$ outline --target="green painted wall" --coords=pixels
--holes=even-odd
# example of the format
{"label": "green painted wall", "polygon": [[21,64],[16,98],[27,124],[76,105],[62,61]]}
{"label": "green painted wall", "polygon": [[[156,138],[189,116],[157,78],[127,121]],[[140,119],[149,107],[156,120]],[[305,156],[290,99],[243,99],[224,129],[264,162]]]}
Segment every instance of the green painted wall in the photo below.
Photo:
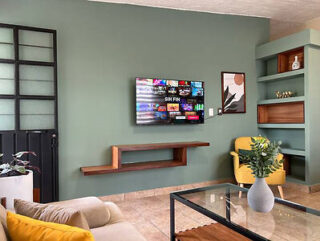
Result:
{"label": "green painted wall", "polygon": [[[255,46],[267,41],[269,36],[269,21],[265,19],[190,12],[89,2],[83,0],[0,0],[0,22],[56,29],[58,33],[59,118],[60,143],[60,197],[64,199],[88,195],[102,195],[197,182],[233,176],[232,163],[228,153],[233,147],[233,139],[239,135],[257,135],[256,115],[257,91],[255,61]],[[246,73],[247,81],[247,114],[228,115],[208,120],[204,125],[188,126],[135,126],[134,77],[139,76],[199,80],[204,80],[206,85],[206,107],[221,107],[220,71],[242,71]],[[188,152],[189,162],[187,167],[142,171],[86,177],[82,176],[79,170],[81,166],[100,165],[111,161],[110,145],[118,144],[187,141],[209,141],[212,146],[192,149]],[[167,156],[167,152],[158,152],[154,155],[146,153],[155,159]],[[139,160],[138,154],[127,158]]]}

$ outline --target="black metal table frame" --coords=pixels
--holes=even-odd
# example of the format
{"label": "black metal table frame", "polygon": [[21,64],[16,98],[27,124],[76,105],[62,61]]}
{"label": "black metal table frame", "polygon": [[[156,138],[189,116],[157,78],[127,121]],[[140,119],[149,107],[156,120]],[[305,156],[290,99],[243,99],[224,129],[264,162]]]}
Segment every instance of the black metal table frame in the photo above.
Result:
{"label": "black metal table frame", "polygon": [[[217,184],[217,185],[200,188],[193,189],[182,191],[175,192],[170,194],[170,240],[175,241],[175,200],[176,200],[193,209],[206,216],[231,229],[239,233],[252,240],[257,241],[269,241],[269,239],[263,237],[241,226],[231,222],[230,217],[230,189],[247,192],[248,189],[240,187],[236,185],[232,184]],[[181,196],[182,195],[194,193],[209,190],[217,189],[218,188],[226,188],[226,218],[223,217],[211,211],[188,200]],[[275,202],[285,205],[289,207],[297,209],[301,211],[320,216],[320,211],[313,209],[298,204],[275,197]]]}

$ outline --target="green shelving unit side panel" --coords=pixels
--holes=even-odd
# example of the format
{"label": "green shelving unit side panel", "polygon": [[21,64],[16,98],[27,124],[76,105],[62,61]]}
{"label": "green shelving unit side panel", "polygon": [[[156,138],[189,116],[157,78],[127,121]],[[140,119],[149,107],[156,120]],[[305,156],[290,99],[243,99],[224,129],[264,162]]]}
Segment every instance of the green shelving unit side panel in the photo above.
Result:
{"label": "green shelving unit side panel", "polygon": [[257,80],[259,82],[268,82],[280,80],[283,80],[297,77],[302,76],[304,75],[305,71],[304,69],[300,69],[300,70],[291,71],[283,73],[271,75],[259,77]]}
{"label": "green shelving unit side panel", "polygon": [[258,124],[258,128],[264,128],[281,129],[303,129],[305,128],[305,124]]}
{"label": "green shelving unit side panel", "polygon": [[310,29],[310,35],[311,33],[310,41],[311,45],[318,46],[319,48],[320,44],[320,31],[312,29]]}
{"label": "green shelving unit side panel", "polygon": [[295,102],[304,101],[305,99],[305,97],[303,96],[297,96],[299,97],[294,97],[278,99],[272,99],[262,100],[258,101],[259,106],[260,105],[265,104],[275,104],[286,103]]}
{"label": "green shelving unit side panel", "polygon": [[270,58],[274,56],[279,53],[307,45],[315,45],[320,46],[320,34],[318,31],[311,29],[307,29],[298,33],[276,40],[266,43],[261,45],[256,48],[256,59],[265,59]]}
{"label": "green shelving unit side panel", "polygon": [[286,148],[282,148],[281,151],[284,154],[290,155],[305,156],[305,150],[297,149]]}
{"label": "green shelving unit side panel", "polygon": [[320,81],[319,83],[320,70],[319,66],[320,60],[320,48],[313,46],[307,46],[305,49],[305,61],[307,70],[305,87],[307,95],[306,108],[306,122],[307,126],[306,133],[306,154],[308,157],[308,163],[306,171],[307,173],[307,179],[308,183],[312,185],[320,183],[320,164],[319,160],[320,152],[320,143],[319,139],[320,133],[320,129],[319,125],[320,121],[320,114],[319,110],[320,100]]}

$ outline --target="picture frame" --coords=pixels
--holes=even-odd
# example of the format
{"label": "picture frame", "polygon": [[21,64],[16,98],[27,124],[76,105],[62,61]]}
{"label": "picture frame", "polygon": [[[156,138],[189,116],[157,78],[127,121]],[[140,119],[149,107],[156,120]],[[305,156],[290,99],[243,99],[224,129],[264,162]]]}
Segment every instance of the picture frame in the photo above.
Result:
{"label": "picture frame", "polygon": [[246,83],[245,73],[241,72],[221,72],[221,79],[222,101],[222,112],[223,114],[227,114],[246,113],[246,92],[245,81]]}

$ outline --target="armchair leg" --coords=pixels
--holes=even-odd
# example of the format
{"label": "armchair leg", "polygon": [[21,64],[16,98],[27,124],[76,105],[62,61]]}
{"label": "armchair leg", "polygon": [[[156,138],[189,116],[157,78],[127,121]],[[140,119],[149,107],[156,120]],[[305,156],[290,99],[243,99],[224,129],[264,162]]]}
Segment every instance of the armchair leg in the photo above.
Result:
{"label": "armchair leg", "polygon": [[282,186],[278,185],[278,188],[281,199],[284,199],[284,195]]}
{"label": "armchair leg", "polygon": [[[243,197],[242,196],[242,191],[239,191],[239,198]],[[244,186],[244,184],[240,183],[239,182],[239,186],[243,188]]]}

